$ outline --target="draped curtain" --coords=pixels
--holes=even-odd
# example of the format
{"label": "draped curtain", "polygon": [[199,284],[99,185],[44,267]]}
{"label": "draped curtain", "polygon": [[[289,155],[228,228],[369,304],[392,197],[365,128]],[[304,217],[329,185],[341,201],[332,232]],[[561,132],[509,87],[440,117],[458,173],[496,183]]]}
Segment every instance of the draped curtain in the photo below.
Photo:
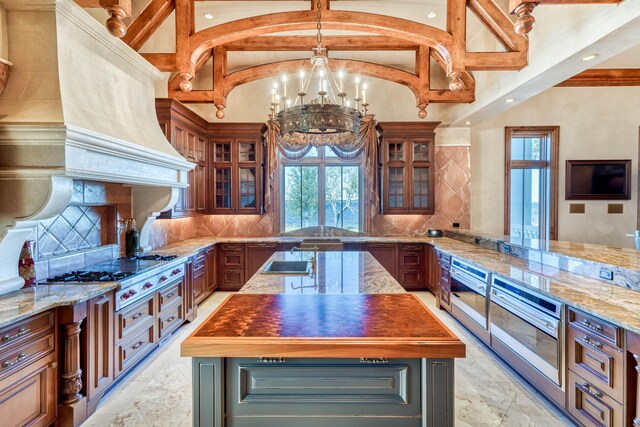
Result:
{"label": "draped curtain", "polygon": [[[365,188],[372,190],[364,193],[369,195],[369,203],[365,212],[365,219],[368,223],[370,217],[367,213],[371,206],[377,207],[379,203],[378,186],[377,147],[378,140],[376,132],[376,123],[372,115],[368,115],[360,122],[360,132],[356,142],[347,141],[336,144],[331,135],[321,135],[310,138],[301,134],[299,140],[292,142],[283,140],[280,136],[278,120],[269,120],[266,142],[267,160],[267,180],[265,191],[265,209],[269,212],[277,211],[273,206],[278,193],[277,187],[279,163],[278,154],[290,160],[297,160],[303,158],[315,146],[327,146],[335,155],[341,159],[349,161],[363,156]],[[364,227],[368,229],[368,225]]]}

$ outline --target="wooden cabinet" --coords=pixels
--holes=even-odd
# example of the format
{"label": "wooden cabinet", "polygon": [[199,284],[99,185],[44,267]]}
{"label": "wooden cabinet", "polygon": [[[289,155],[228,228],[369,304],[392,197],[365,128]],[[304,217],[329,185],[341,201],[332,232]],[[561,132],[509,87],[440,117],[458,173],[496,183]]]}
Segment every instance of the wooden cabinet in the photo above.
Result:
{"label": "wooden cabinet", "polygon": [[380,122],[377,127],[381,140],[381,151],[380,155],[382,176],[381,180],[382,208],[383,214],[422,214],[433,215],[435,206],[434,201],[435,176],[434,167],[435,143],[435,129],[440,122]]}
{"label": "wooden cabinet", "polygon": [[410,290],[425,290],[425,269],[423,249],[423,245],[418,243],[404,243],[398,245],[398,280],[405,289]]}
{"label": "wooden cabinet", "polygon": [[567,332],[567,368],[568,384],[567,409],[572,416],[585,426],[622,426],[624,417],[623,404],[625,400],[625,363],[622,345],[623,330],[594,316],[569,307],[567,314],[568,325]]}
{"label": "wooden cabinet", "polygon": [[266,127],[265,123],[224,123],[210,125],[210,146],[208,162],[209,198],[209,213],[216,214],[263,214],[263,188],[264,178],[263,155],[263,144]]}
{"label": "wooden cabinet", "polygon": [[194,170],[188,172],[188,179],[189,187],[180,190],[180,195],[177,203],[171,211],[163,212],[159,218],[173,218],[206,214],[207,204],[207,151],[208,139],[207,132],[208,122],[176,100],[170,99],[156,99],[156,110],[160,125],[172,146],[187,160],[195,164]]}
{"label": "wooden cabinet", "polygon": [[223,243],[218,245],[218,286],[220,290],[227,291],[238,291],[245,283],[245,252],[244,244],[240,243]]}
{"label": "wooden cabinet", "polygon": [[278,243],[245,243],[245,279],[249,280],[260,268],[278,249]]}
{"label": "wooden cabinet", "polygon": [[205,260],[207,271],[207,293],[210,294],[216,290],[217,286],[217,247],[214,245],[205,249]]}
{"label": "wooden cabinet", "polygon": [[9,427],[28,426],[47,426],[55,422],[57,402],[57,374],[55,316],[54,311],[47,311],[18,322],[0,330],[1,341],[0,346],[0,413],[1,425]]}
{"label": "wooden cabinet", "polygon": [[433,294],[437,296],[439,292],[440,269],[438,259],[435,248],[431,245],[425,245],[425,252],[426,274],[427,287]]}
{"label": "wooden cabinet", "polygon": [[627,413],[629,417],[628,424],[636,427],[640,426],[640,335],[627,331],[626,334],[628,367],[627,376],[627,399],[626,403],[628,408]]}
{"label": "wooden cabinet", "polygon": [[[114,314],[115,304],[113,291],[94,298],[88,301],[87,310],[86,328],[85,332],[86,340],[87,369],[84,380],[87,392],[88,404],[91,408],[90,413],[92,413],[100,398],[114,381],[114,354],[113,350],[114,340]],[[132,314],[126,319],[135,322],[137,314]],[[129,325],[127,321],[124,328],[119,328],[120,334],[124,333]]]}
{"label": "wooden cabinet", "polygon": [[206,256],[203,250],[192,257],[193,261],[193,283],[194,301],[196,305],[203,301],[208,296],[207,292],[208,286],[207,279]]}
{"label": "wooden cabinet", "polygon": [[368,243],[366,249],[394,278],[397,278],[397,245],[393,243]]}

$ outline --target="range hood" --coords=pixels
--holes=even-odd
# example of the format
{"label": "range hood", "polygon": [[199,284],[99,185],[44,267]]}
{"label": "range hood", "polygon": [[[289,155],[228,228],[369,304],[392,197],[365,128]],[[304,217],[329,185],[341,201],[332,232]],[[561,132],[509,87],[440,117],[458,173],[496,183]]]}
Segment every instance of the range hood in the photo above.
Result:
{"label": "range hood", "polygon": [[18,275],[18,259],[22,245],[40,221],[57,216],[72,200],[73,179],[115,182],[132,186],[134,216],[141,227],[141,245],[147,250],[150,226],[159,213],[175,205],[179,188],[187,186],[187,172],[195,167],[174,150],[160,129],[155,110],[155,82],[163,78],[161,73],[120,40],[110,35],[105,28],[71,0],[0,0],[0,4],[6,9],[9,57],[13,63],[12,73],[0,101],[0,255],[0,294],[19,288],[24,283]]}

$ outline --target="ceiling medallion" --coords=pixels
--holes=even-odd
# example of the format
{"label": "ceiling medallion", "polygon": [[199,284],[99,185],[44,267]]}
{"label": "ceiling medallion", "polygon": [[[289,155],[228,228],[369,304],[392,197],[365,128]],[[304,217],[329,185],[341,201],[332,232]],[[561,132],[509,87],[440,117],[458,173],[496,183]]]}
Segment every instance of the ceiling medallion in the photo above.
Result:
{"label": "ceiling medallion", "polygon": [[[307,76],[302,69],[299,75],[299,91],[293,103],[287,96],[287,76],[282,76],[283,94],[278,94],[278,83],[274,84],[272,91],[271,117],[277,117],[280,128],[280,139],[292,146],[319,145],[334,145],[349,146],[355,144],[359,139],[361,119],[367,114],[368,108],[366,83],[362,83],[359,77],[355,77],[355,94],[353,107],[344,88],[345,74],[340,70],[337,80],[331,71],[328,58],[322,45],[321,20],[322,1],[317,1],[317,47],[313,48],[314,54],[310,59],[311,69]],[[305,104],[307,92],[317,84],[317,96]]]}

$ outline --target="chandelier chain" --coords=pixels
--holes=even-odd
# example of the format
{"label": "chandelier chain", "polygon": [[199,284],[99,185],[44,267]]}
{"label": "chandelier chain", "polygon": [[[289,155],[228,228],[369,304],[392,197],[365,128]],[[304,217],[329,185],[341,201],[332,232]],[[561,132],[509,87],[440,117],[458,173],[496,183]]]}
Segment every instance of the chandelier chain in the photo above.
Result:
{"label": "chandelier chain", "polygon": [[321,13],[322,4],[321,0],[317,0],[317,31],[318,29],[317,35],[317,39],[318,47],[320,47],[322,43],[323,37],[321,31],[322,28],[321,21],[322,14]]}

